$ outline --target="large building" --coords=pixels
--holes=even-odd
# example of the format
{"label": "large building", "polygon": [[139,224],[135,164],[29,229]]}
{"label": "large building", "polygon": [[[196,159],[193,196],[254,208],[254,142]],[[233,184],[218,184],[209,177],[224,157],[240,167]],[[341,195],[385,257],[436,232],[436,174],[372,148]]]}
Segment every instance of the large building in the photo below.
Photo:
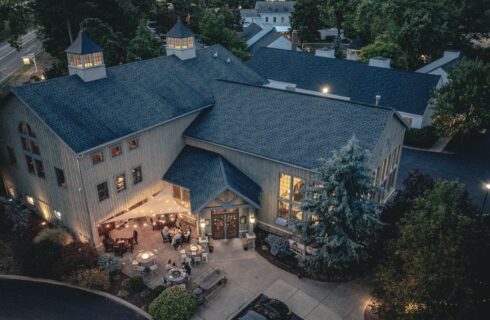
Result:
{"label": "large building", "polygon": [[373,183],[385,190],[378,197],[385,200],[394,189],[404,133],[406,126],[394,109],[267,87],[268,81],[250,69],[221,46],[213,46],[195,51],[193,34],[179,21],[167,38],[167,56],[106,68],[104,64],[102,49],[81,33],[68,50],[69,76],[13,88],[10,95],[0,107],[0,166],[1,180],[9,194],[36,208],[49,220],[58,219],[82,238],[98,244],[104,227],[140,217],[174,214],[196,226],[199,233],[205,233],[216,239],[237,237],[250,229],[253,220],[276,231],[286,230],[288,222],[304,219],[299,205],[305,197],[305,186],[315,183],[320,158],[329,156],[330,152],[343,146],[355,134],[362,147],[370,151],[369,166],[373,172]]}

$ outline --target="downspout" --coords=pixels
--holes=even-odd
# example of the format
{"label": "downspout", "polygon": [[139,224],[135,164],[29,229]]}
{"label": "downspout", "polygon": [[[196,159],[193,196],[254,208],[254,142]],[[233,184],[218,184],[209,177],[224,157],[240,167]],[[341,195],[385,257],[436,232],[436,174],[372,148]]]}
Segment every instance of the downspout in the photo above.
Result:
{"label": "downspout", "polygon": [[93,231],[94,222],[91,216],[89,209],[86,191],[85,189],[85,185],[80,165],[80,159],[83,158],[83,154],[82,156],[76,156],[77,164],[78,169],[82,185],[82,190],[78,191],[83,191],[83,195],[85,206],[86,212],[88,216],[90,224],[90,229],[89,227],[91,239],[90,241],[93,245],[94,243],[94,239],[95,239]]}

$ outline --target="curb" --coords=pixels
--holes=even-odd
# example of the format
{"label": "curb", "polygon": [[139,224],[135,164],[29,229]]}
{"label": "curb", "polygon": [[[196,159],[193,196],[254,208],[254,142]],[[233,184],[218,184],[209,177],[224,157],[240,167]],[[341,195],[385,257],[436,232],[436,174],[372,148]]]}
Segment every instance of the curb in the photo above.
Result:
{"label": "curb", "polygon": [[101,291],[89,289],[57,281],[49,279],[33,278],[25,276],[11,275],[0,275],[0,279],[16,280],[23,281],[28,281],[33,282],[44,283],[66,287],[81,290],[104,297],[124,306],[138,313],[147,319],[152,320],[152,317],[147,313],[141,309],[134,305],[120,298],[108,293]]}

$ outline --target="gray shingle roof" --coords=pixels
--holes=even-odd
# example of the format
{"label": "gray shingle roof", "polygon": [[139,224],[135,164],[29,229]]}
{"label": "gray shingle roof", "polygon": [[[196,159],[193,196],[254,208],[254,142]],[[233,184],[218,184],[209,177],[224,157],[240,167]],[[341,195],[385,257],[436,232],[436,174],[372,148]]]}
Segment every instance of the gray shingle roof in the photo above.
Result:
{"label": "gray shingle roof", "polygon": [[[77,76],[64,77],[38,83],[12,88],[12,92],[28,106],[76,153],[81,153],[103,144],[171,120],[188,113],[196,111],[212,104],[213,100],[212,92],[209,86],[210,79],[218,78],[260,84],[264,83],[263,79],[244,65],[240,61],[221,46],[214,46],[197,51],[197,58],[183,61],[173,56],[156,58],[107,68],[107,78],[85,83]],[[217,52],[219,57],[212,57]],[[230,63],[225,62],[230,57]]]}
{"label": "gray shingle roof", "polygon": [[243,198],[252,205],[258,208],[260,207],[260,203],[259,199],[261,190],[259,186],[220,155],[218,154],[194,147],[186,146],[181,152],[164,176],[164,180],[190,190],[191,204],[191,208],[193,212],[199,211],[209,202],[222,193],[227,190],[234,192]]}
{"label": "gray shingle roof", "polygon": [[439,76],[376,67],[372,67],[364,63],[340,59],[335,59],[315,56],[311,54],[295,51],[266,48],[259,48],[246,64],[265,78],[285,82],[297,84],[298,88],[316,91],[321,91],[322,86],[329,86],[331,94],[349,97],[354,101],[374,104],[376,95],[381,94],[380,104],[405,112],[422,115],[426,108],[432,92],[435,88],[440,78]]}
{"label": "gray shingle roof", "polygon": [[214,93],[215,103],[213,107],[202,112],[186,131],[185,135],[197,139],[235,149],[261,157],[312,170],[319,166],[318,160],[329,156],[330,152],[346,144],[354,133],[360,141],[361,146],[372,151],[386,126],[396,113],[392,109],[368,106],[344,101],[273,89],[214,80]]}
{"label": "gray shingle roof", "polygon": [[77,37],[72,43],[65,51],[66,53],[81,54],[88,54],[97,52],[101,52],[104,50],[96,44],[82,31],[80,31]]}
{"label": "gray shingle roof", "polygon": [[294,1],[257,1],[255,5],[255,9],[260,13],[274,13],[289,12],[293,12],[295,3]]}
{"label": "gray shingle roof", "polygon": [[249,40],[250,39],[261,31],[262,31],[262,28],[258,25],[255,23],[253,23],[248,26],[242,29],[244,30],[240,33],[241,37],[245,39],[245,41]]}
{"label": "gray shingle roof", "polygon": [[193,37],[194,33],[188,28],[183,23],[180,18],[178,18],[176,24],[170,29],[166,35],[167,37],[182,38]]}
{"label": "gray shingle roof", "polygon": [[267,47],[268,46],[282,36],[279,32],[276,32],[273,28],[261,38],[246,49],[253,55],[258,50],[263,47]]}

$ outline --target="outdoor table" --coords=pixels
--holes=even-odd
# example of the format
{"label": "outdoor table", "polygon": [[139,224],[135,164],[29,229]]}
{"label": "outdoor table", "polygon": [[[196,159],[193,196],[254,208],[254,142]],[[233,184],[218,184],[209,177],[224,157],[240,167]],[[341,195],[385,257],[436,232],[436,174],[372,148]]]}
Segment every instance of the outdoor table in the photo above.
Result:
{"label": "outdoor table", "polygon": [[135,258],[138,263],[142,266],[144,266],[148,267],[154,264],[155,255],[153,252],[149,251],[142,251],[137,254]]}
{"label": "outdoor table", "polygon": [[167,274],[167,280],[173,285],[175,285],[183,283],[185,279],[186,274],[184,269],[180,268],[173,268],[169,270]]}

